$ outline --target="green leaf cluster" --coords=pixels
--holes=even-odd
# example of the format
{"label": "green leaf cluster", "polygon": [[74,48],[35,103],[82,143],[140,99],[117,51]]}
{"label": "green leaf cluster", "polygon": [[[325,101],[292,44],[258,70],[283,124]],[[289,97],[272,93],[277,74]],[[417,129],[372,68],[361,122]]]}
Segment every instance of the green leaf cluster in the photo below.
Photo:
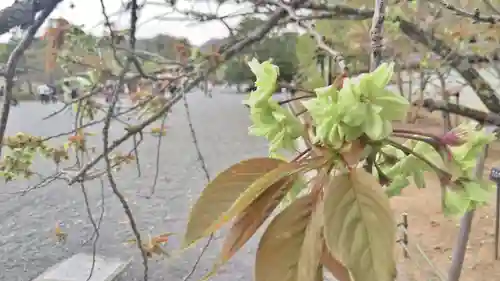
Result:
{"label": "green leaf cluster", "polygon": [[409,140],[404,143],[401,146],[413,151],[413,154],[407,154],[400,149],[390,145],[383,146],[380,150],[375,163],[375,169],[372,169],[372,173],[378,177],[385,176],[391,181],[386,187],[386,193],[390,196],[399,195],[402,189],[408,186],[411,179],[418,188],[425,188],[425,172],[433,172],[437,169],[446,171],[447,167],[438,151],[431,145],[423,141]]}
{"label": "green leaf cluster", "polygon": [[496,138],[491,134],[486,133],[484,129],[480,130],[476,130],[476,125],[472,123],[468,123],[460,126],[455,129],[456,133],[462,135],[465,143],[456,147],[450,147],[451,153],[451,159],[453,171],[453,175],[456,179],[449,184],[445,198],[446,207],[445,212],[452,215],[462,214],[467,211],[488,203],[492,197],[492,193],[495,189],[493,182],[483,180],[476,177],[474,170],[478,160],[478,156],[483,153],[484,147],[492,142]]}
{"label": "green leaf cluster", "polygon": [[[407,140],[400,148],[388,145],[381,148],[371,172],[380,179],[385,177],[389,182],[386,187],[386,193],[390,196],[399,195],[402,189],[406,187],[413,181],[418,188],[425,188],[425,172],[435,172],[440,176],[447,174],[451,175],[451,179],[444,179],[443,184],[445,189],[444,200],[445,206],[444,213],[450,215],[462,215],[467,211],[488,203],[494,190],[493,183],[477,178],[474,170],[478,158],[485,146],[494,140],[494,136],[482,130],[476,130],[475,124],[470,123],[459,126],[452,131],[460,137],[461,145],[447,147],[441,150],[423,141]],[[403,152],[404,148],[411,150],[411,154]]]}
{"label": "green leaf cluster", "polygon": [[463,144],[459,146],[451,147],[450,148],[452,155],[452,160],[455,165],[458,166],[458,172],[457,177],[474,177],[473,171],[477,161],[477,157],[481,154],[486,144],[490,144],[495,139],[494,135],[486,133],[485,129],[476,130],[476,124],[472,123],[464,123],[453,130],[459,135],[462,135]]}
{"label": "green leaf cluster", "polygon": [[69,159],[67,152],[60,149],[48,146],[44,141],[42,137],[34,136],[19,132],[15,135],[4,138],[2,144],[8,149],[0,162],[0,177],[4,178],[6,182],[16,179],[20,176],[27,178],[33,176],[32,165],[36,155],[38,154],[46,158],[51,159],[58,165],[63,160]]}

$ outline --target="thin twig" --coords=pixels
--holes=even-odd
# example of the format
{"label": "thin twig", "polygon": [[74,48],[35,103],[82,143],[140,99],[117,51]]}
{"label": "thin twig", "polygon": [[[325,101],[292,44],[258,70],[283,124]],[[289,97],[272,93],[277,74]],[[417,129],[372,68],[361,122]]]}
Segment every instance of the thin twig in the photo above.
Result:
{"label": "thin twig", "polygon": [[[203,155],[201,151],[192,120],[190,112],[189,106],[186,95],[184,93],[183,98],[183,102],[186,114],[186,118],[187,118],[193,143],[198,157],[198,160],[203,171],[207,182],[208,183],[211,181],[209,172]],[[200,262],[202,257],[205,253],[214,238],[213,232],[208,238],[206,243],[202,249],[195,262],[189,273],[183,278],[183,281],[187,281],[195,272]]]}

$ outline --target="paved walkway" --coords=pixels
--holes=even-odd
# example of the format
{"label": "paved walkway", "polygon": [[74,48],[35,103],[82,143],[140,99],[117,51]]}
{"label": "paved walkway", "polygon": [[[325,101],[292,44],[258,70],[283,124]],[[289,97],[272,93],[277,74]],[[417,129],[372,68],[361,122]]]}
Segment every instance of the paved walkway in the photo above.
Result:
{"label": "paved walkway", "polygon": [[[67,187],[62,183],[55,183],[22,196],[5,194],[26,188],[30,182],[0,184],[0,258],[0,280],[11,281],[19,280],[28,281],[59,261],[81,251],[92,252],[91,244],[81,245],[92,233],[92,227],[87,217],[80,186]],[[183,105],[175,107],[167,123],[169,136],[164,139],[161,152],[160,173],[156,193],[151,199],[140,197],[137,193],[147,194],[154,179],[156,150],[156,139],[149,136],[139,152],[143,176],[138,179],[136,170],[130,167],[117,174],[118,185],[127,198],[143,235],[170,232],[180,233],[173,238],[169,250],[178,249],[182,235],[185,229],[188,210],[206,182],[200,168],[188,128]],[[219,171],[244,158],[266,155],[267,149],[262,139],[247,136],[248,119],[246,108],[240,104],[245,95],[214,95],[213,99],[206,98],[200,93],[193,93],[189,97],[194,125],[212,177]],[[138,251],[134,246],[124,246],[124,242],[132,236],[123,211],[117,199],[112,195],[108,186],[104,187],[104,200],[102,200],[100,184],[96,181],[87,184],[87,190],[94,215],[98,219],[100,207],[104,204],[106,214],[101,227],[101,235],[97,250],[100,254],[124,257],[133,256],[134,262],[125,280],[141,280],[142,268]],[[38,103],[24,103],[19,107],[13,109],[8,129],[10,135],[22,130],[33,134],[48,135],[71,129],[72,118],[67,114],[56,117],[50,121],[40,121],[42,117],[57,109],[61,105],[49,105],[43,106]],[[169,260],[150,261],[151,281],[180,280],[190,271],[200,249],[194,248]],[[253,254],[246,248],[214,280],[252,280]],[[192,277],[197,281],[212,264],[222,241],[217,239],[199,266],[199,272]],[[68,243],[60,245],[55,242],[53,231],[57,221],[63,222],[68,236]],[[36,170],[48,175],[52,172],[52,166],[39,161]],[[123,132],[123,128],[117,124],[112,127],[112,137],[119,137]],[[96,136],[94,143],[101,146],[101,137]],[[94,131],[98,132],[101,128],[96,127]]]}

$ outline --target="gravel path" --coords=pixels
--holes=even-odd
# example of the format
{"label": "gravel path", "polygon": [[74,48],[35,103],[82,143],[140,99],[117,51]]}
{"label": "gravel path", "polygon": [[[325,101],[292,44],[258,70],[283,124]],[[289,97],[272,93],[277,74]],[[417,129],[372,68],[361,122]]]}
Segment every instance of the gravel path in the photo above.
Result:
{"label": "gravel path", "polygon": [[[23,196],[8,194],[23,189],[36,181],[22,181],[13,183],[0,183],[0,280],[11,281],[19,280],[29,281],[57,262],[79,252],[92,252],[92,244],[82,245],[92,234],[93,229],[87,215],[80,186],[69,187],[60,182],[29,193]],[[139,178],[134,167],[126,168],[116,175],[119,187],[128,200],[143,235],[171,232],[180,234],[172,238],[168,248],[172,250],[178,249],[185,227],[189,208],[206,183],[191,140],[183,106],[179,103],[174,109],[167,123],[168,133],[161,148],[160,175],[155,195],[150,199],[142,198],[139,193],[147,194],[154,179],[157,138],[146,136],[146,143],[141,146],[140,157],[143,176]],[[266,155],[267,149],[263,140],[247,136],[249,122],[246,109],[241,104],[244,95],[218,93],[210,100],[198,92],[189,96],[192,117],[211,176],[231,164],[248,157]],[[99,181],[87,183],[87,190],[94,215],[97,219],[104,204],[105,214],[101,227],[98,254],[127,258],[132,256],[133,263],[124,280],[141,280],[142,274],[141,256],[135,246],[128,246],[123,244],[132,234],[121,206],[106,184],[103,194]],[[41,117],[46,116],[62,105],[41,105],[37,103],[24,103],[19,107],[13,109],[8,127],[9,135],[21,131],[48,136],[71,128],[72,117],[70,112],[42,122]],[[150,262],[150,280],[181,280],[191,269],[204,242],[197,247],[169,258]],[[257,241],[253,240],[214,280],[252,280],[253,250]],[[216,239],[201,262],[193,280],[199,279],[212,264],[223,239]],[[62,221],[69,236],[65,244],[56,244],[53,232],[56,221]],[[53,173],[54,166],[39,160],[36,170],[47,175]],[[113,126],[111,135],[115,138],[123,133],[123,128],[118,124]],[[95,144],[101,145],[100,137],[96,136]]]}

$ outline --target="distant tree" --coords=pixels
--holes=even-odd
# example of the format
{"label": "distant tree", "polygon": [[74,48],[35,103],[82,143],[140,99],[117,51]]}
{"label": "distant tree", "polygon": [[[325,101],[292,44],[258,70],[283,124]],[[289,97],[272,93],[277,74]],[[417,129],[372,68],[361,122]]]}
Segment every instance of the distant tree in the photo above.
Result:
{"label": "distant tree", "polygon": [[238,84],[236,85],[248,83],[252,82],[253,75],[249,69],[243,57],[239,57],[229,61],[226,66],[227,66],[225,70],[224,76],[224,80],[231,84]]}
{"label": "distant tree", "polygon": [[245,51],[242,56],[235,58],[228,62],[224,78],[227,82],[234,84],[245,84],[253,81],[253,76],[244,58],[254,57],[261,61],[264,60],[271,59],[275,65],[279,66],[280,70],[279,80],[290,82],[295,76],[297,68],[297,62],[295,46],[298,34],[293,32],[288,32],[263,39],[259,45]]}

